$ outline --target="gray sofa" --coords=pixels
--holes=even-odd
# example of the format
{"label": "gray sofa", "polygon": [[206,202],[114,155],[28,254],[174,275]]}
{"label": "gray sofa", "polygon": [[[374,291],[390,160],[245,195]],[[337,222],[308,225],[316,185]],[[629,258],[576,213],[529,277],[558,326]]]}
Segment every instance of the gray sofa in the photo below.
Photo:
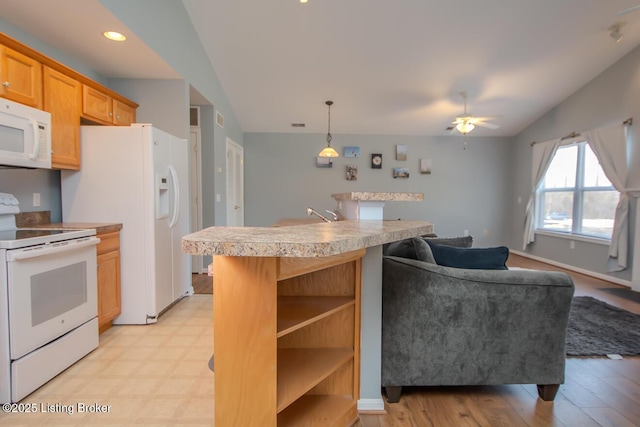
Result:
{"label": "gray sofa", "polygon": [[[544,400],[553,400],[560,385],[564,382],[566,328],[575,285],[568,275],[560,272],[525,270],[490,270],[447,267],[430,262],[389,255],[395,253],[386,248],[383,260],[382,367],[382,383],[390,403],[398,401],[403,386],[497,385],[502,384],[537,384],[539,396]],[[417,248],[417,258],[433,255],[428,246],[411,239]]]}

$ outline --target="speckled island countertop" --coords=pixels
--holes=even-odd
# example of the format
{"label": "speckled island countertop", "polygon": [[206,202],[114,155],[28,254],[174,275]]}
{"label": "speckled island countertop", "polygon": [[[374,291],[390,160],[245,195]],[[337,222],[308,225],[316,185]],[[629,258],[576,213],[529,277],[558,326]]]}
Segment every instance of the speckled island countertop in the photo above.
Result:
{"label": "speckled island countertop", "polygon": [[252,256],[261,257],[318,257],[335,255],[426,234],[433,232],[433,224],[423,221],[412,221],[348,220],[329,223],[321,223],[276,227],[235,227],[215,226],[184,236],[182,240],[182,248],[185,253],[199,255]]}
{"label": "speckled island countertop", "polygon": [[423,193],[392,192],[350,192],[346,193],[341,193],[333,194],[330,196],[336,200],[365,201],[423,201],[424,197]]}

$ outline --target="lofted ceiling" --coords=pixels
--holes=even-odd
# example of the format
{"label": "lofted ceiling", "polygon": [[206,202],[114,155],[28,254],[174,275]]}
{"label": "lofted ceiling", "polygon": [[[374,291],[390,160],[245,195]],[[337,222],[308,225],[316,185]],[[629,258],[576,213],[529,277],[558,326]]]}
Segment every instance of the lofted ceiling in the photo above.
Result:
{"label": "lofted ceiling", "polygon": [[[244,132],[326,132],[327,119],[326,100],[334,100],[331,117],[332,133],[399,135],[448,135],[445,129],[463,109],[462,90],[468,93],[468,112],[475,115],[496,115],[497,130],[476,128],[470,136],[514,136],[640,44],[640,9],[619,16],[617,12],[640,5],[640,0],[541,0],[537,1],[477,0],[310,0],[304,5],[295,0],[278,1],[250,0],[182,0]],[[96,49],[96,28],[124,26],[96,0],[0,0],[2,19],[38,37],[63,52],[79,59],[106,77],[147,78],[177,78],[176,72],[132,34],[130,44]],[[622,40],[618,43],[609,35],[613,24],[622,23]],[[291,123],[306,123],[306,128],[292,128]],[[66,29],[74,29],[71,37]]]}

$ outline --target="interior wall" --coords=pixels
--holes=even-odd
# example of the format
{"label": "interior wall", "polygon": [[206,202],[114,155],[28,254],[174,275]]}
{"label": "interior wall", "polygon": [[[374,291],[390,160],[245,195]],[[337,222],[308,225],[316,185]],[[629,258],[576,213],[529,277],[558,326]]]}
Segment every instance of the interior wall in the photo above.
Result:
{"label": "interior wall", "polygon": [[[522,250],[523,234],[523,223],[527,201],[531,188],[532,151],[531,141],[541,142],[564,136],[574,131],[580,132],[623,121],[632,116],[637,123],[629,129],[629,147],[632,157],[630,164],[629,187],[640,187],[640,134],[637,129],[640,116],[640,48],[638,47],[564,101],[541,117],[519,134],[513,147],[513,155],[510,174],[513,184],[513,191],[508,199],[508,209],[511,222],[509,237],[509,244],[513,249]],[[536,241],[527,247],[526,253],[590,271],[607,275],[624,280],[631,280],[633,248],[630,248],[629,269],[618,273],[611,273],[607,271],[608,246],[580,241],[575,241],[575,249],[571,249],[568,239],[543,235],[536,235]],[[632,219],[631,224],[630,245],[637,225]],[[635,218],[636,204],[632,202],[630,217]]]}
{"label": "interior wall", "polygon": [[141,123],[150,123],[159,129],[183,139],[189,139],[189,122],[188,113],[189,109],[188,86],[184,80],[138,79],[110,79],[108,83],[110,88],[135,102],[139,104],[136,114],[136,122]]}
{"label": "interior wall", "polygon": [[[21,212],[46,211],[51,211],[51,221],[60,221],[62,215],[60,185],[60,172],[55,170],[6,168],[0,167],[0,192],[10,193],[16,196],[20,204]],[[0,31],[28,46],[56,60],[98,82],[105,84],[105,79],[87,66],[80,59],[71,57],[57,50],[41,40],[34,37],[0,18]],[[41,206],[33,206],[33,193],[39,193],[41,197]]]}
{"label": "interior wall", "polygon": [[[20,212],[50,211],[52,222],[59,222],[62,216],[61,207],[60,176],[60,172],[51,170],[41,169],[7,168],[0,167],[0,192],[13,194],[19,201]],[[40,206],[33,206],[33,193],[40,193]]]}
{"label": "interior wall", "polygon": [[[182,2],[170,0],[100,0],[100,2],[171,66],[212,105],[224,116],[224,127],[212,125],[214,149],[203,154],[203,165],[214,170],[221,169],[221,173],[216,173],[214,182],[203,180],[203,195],[224,194],[226,186],[225,163],[226,154],[225,141],[228,136],[243,146],[243,133],[215,71],[206,54]],[[215,206],[215,225],[226,225],[226,201],[223,197]],[[209,124],[214,124],[215,113],[204,118]],[[169,97],[165,102],[172,102]]]}
{"label": "interior wall", "polygon": [[[339,135],[334,133],[332,144],[342,156],[333,160],[333,168],[316,168],[316,155],[326,144],[326,136],[318,134],[281,134],[247,133],[245,137],[245,226],[268,226],[282,218],[305,218],[307,205],[321,212],[334,209],[336,204],[330,194],[357,191],[392,192],[424,192],[424,202],[388,202],[384,208],[384,219],[423,220],[435,223],[435,232],[441,236],[462,236],[467,229],[474,238],[474,246],[492,246],[506,243],[505,216],[505,198],[510,188],[508,173],[510,138],[468,138],[466,149],[462,137]],[[355,164],[358,168],[357,181],[346,181],[346,164]],[[395,160],[396,144],[407,145],[408,157],[406,161]],[[360,158],[344,158],[343,151],[345,146],[359,146]],[[432,161],[431,174],[419,174],[419,162],[422,157]],[[384,156],[381,169],[371,169],[371,153],[380,153]],[[393,167],[409,167],[410,178],[393,178]]]}

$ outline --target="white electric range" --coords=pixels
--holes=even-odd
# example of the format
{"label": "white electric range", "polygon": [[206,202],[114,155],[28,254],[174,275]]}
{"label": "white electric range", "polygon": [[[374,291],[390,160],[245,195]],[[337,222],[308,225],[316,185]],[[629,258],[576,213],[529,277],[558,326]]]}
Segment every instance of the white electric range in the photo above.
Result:
{"label": "white electric range", "polygon": [[99,241],[93,229],[73,230],[25,229],[15,227],[15,213],[19,212],[17,199],[10,194],[0,193],[0,403],[6,403],[19,401],[97,347],[98,343],[96,245]]}

